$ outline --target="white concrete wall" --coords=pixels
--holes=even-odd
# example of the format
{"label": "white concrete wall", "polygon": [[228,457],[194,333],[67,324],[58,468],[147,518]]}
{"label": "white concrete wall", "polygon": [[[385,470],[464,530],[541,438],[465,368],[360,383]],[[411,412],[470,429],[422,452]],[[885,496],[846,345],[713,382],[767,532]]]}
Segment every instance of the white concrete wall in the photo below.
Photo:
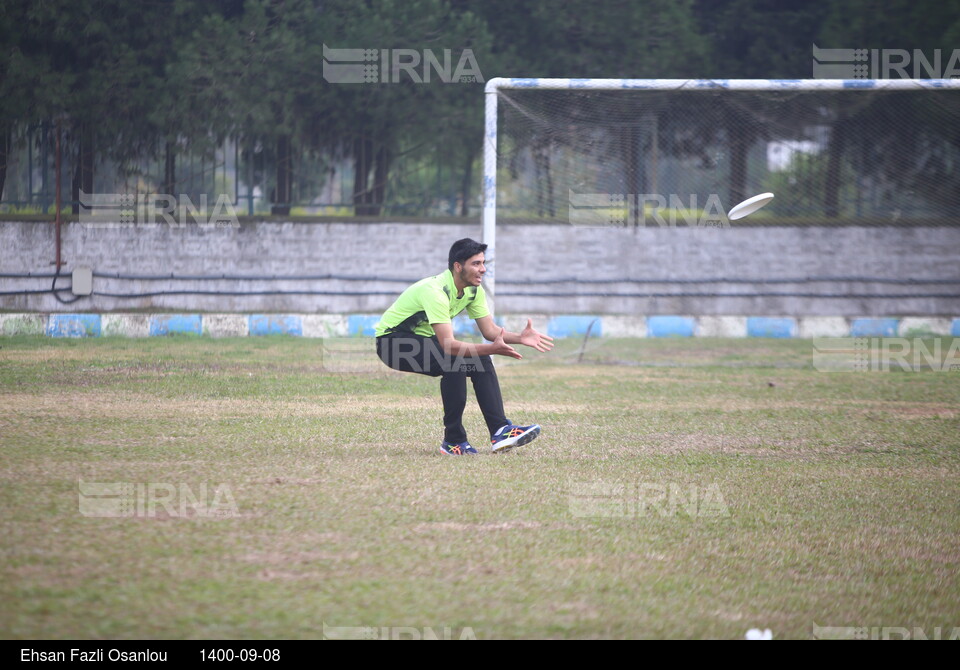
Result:
{"label": "white concrete wall", "polygon": [[[960,312],[960,284],[931,284],[924,280],[960,279],[960,228],[816,228],[782,227],[707,228],[582,228],[560,225],[506,225],[499,227],[495,255],[498,313],[657,315],[812,317],[888,316],[893,317],[950,318]],[[183,311],[187,312],[341,314],[382,312],[408,282],[444,270],[450,244],[460,237],[482,238],[480,223],[296,223],[252,222],[233,227],[168,226],[99,228],[79,223],[64,223],[62,254],[66,264],[59,286],[69,286],[71,269],[89,265],[95,272],[150,275],[340,275],[399,279],[403,281],[292,280],[274,281],[125,281],[94,276],[94,293],[138,293],[169,290],[240,291],[255,290],[353,292],[366,295],[284,295],[252,296],[170,295],[138,298],[86,297],[70,305],[62,305],[50,294],[0,296],[0,310],[27,312]],[[55,252],[52,222],[0,222],[0,273],[50,273]],[[896,283],[839,281],[774,283],[733,281],[865,276],[912,282]],[[0,292],[50,288],[49,278],[0,278]],[[741,326],[716,320],[698,324],[706,332],[723,333]],[[606,283],[542,283],[557,278],[602,280]]]}

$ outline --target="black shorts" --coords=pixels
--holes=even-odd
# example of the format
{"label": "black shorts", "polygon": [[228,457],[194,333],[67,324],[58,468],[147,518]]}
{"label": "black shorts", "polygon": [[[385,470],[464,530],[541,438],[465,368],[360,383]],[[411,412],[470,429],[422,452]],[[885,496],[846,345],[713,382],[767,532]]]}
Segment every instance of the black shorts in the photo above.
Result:
{"label": "black shorts", "polygon": [[468,376],[493,370],[493,364],[490,356],[469,357],[457,356],[444,352],[437,336],[427,337],[415,333],[395,332],[376,337],[378,357],[389,367],[398,371],[419,373],[435,377],[450,373],[462,373]]}

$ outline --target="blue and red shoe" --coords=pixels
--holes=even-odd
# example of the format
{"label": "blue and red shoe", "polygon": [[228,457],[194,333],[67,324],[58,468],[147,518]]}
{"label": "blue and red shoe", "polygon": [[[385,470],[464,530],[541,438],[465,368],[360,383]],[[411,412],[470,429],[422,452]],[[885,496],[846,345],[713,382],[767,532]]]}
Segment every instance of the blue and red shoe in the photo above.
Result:
{"label": "blue and red shoe", "polygon": [[528,426],[522,426],[507,424],[499,429],[491,438],[492,449],[493,453],[503,453],[515,447],[527,444],[537,437],[541,431],[541,427],[536,424]]}
{"label": "blue and red shoe", "polygon": [[440,451],[446,455],[456,455],[454,456],[473,454],[478,454],[477,450],[474,448],[466,441],[459,443],[452,443],[445,441],[441,444]]}

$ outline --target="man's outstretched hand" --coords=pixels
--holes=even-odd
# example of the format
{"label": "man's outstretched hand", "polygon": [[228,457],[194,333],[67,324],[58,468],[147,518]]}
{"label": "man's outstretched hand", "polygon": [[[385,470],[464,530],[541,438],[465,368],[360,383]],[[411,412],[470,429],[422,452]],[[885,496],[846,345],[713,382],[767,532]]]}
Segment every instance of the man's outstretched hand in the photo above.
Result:
{"label": "man's outstretched hand", "polygon": [[553,338],[548,335],[539,332],[532,327],[532,319],[528,318],[527,325],[520,334],[520,343],[533,348],[541,352],[548,352],[554,347]]}
{"label": "man's outstretched hand", "polygon": [[522,359],[522,355],[509,345],[504,342],[504,337],[505,329],[501,327],[499,333],[492,344],[494,351],[490,353],[508,356],[518,359]]}

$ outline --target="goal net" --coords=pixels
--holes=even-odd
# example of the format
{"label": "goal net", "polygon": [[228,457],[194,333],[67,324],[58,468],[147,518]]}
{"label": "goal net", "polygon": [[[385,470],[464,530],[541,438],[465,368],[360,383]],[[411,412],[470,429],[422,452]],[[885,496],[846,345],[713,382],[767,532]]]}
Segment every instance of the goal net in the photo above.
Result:
{"label": "goal net", "polygon": [[[497,79],[487,85],[487,144],[485,160],[485,235],[492,238],[496,223],[551,222],[590,226],[920,225],[957,225],[957,208],[960,203],[960,80],[811,80],[807,81],[603,80]],[[770,205],[745,219],[729,222],[725,213],[738,202],[765,191],[776,194]]]}

